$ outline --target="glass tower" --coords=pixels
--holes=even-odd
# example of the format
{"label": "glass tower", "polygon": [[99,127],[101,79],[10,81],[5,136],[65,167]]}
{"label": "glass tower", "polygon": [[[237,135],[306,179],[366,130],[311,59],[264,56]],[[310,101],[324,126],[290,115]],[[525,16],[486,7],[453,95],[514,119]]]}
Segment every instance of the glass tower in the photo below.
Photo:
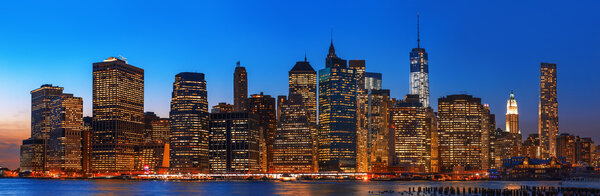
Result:
{"label": "glass tower", "polygon": [[319,124],[320,128],[318,136],[319,144],[319,165],[320,171],[337,171],[352,172],[356,171],[356,136],[357,132],[356,127],[356,91],[357,83],[354,69],[349,69],[346,60],[337,57],[332,42],[326,60],[326,68],[319,70]]}
{"label": "glass tower", "polygon": [[423,104],[423,107],[430,107],[429,81],[428,57],[428,53],[424,50],[426,49],[420,47],[420,40],[418,36],[418,48],[413,48],[410,54],[410,94],[414,94],[419,95],[420,102]]}

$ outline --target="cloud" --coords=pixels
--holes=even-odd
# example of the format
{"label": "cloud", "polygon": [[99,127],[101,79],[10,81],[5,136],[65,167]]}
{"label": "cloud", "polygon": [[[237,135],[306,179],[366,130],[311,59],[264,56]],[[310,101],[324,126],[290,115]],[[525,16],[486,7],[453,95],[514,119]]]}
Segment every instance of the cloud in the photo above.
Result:
{"label": "cloud", "polygon": [[20,144],[1,142],[0,143],[0,166],[6,167],[10,169],[15,169],[19,167],[20,149]]}

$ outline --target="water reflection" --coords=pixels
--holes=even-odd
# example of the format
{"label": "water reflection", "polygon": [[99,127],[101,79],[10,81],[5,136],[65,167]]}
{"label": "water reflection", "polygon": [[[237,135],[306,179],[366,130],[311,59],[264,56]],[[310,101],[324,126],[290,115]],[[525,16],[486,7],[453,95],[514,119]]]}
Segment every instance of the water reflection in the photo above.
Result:
{"label": "water reflection", "polygon": [[507,181],[485,181],[453,182],[407,181],[388,182],[384,181],[313,181],[285,182],[241,181],[212,181],[208,182],[188,181],[144,181],[122,180],[54,180],[32,179],[0,179],[0,195],[8,194],[13,195],[188,195],[192,194],[199,195],[298,195],[302,196],[315,195],[366,195],[370,191],[375,192],[392,190],[396,192],[408,191],[409,187],[437,187],[476,188],[480,187],[500,189],[518,189],[522,186],[545,186],[600,187],[599,183],[561,184],[557,181],[521,181],[517,182]]}

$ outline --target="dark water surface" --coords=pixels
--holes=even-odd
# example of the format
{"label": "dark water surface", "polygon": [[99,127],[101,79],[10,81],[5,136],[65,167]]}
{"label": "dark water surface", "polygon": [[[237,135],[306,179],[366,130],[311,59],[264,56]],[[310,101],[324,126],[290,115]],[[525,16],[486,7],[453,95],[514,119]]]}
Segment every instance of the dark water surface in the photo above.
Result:
{"label": "dark water surface", "polygon": [[388,190],[399,191],[406,191],[410,187],[428,187],[437,186],[470,187],[501,188],[518,189],[521,185],[534,186],[556,186],[600,188],[600,182],[569,182],[561,183],[557,181],[475,181],[464,182],[462,181],[452,182],[408,181],[383,182],[370,181],[311,181],[289,182],[255,181],[215,181],[205,182],[195,181],[189,182],[167,181],[145,181],[123,180],[59,180],[37,179],[0,179],[0,195],[212,195],[216,196],[227,195],[299,195],[303,196],[312,195],[366,195],[371,191],[375,192]]}

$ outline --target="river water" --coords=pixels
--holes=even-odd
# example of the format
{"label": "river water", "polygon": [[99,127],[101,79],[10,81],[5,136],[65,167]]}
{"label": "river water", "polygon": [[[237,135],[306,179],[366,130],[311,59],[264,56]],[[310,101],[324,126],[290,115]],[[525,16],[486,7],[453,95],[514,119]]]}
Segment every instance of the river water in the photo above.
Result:
{"label": "river water", "polygon": [[212,195],[216,196],[229,195],[298,195],[302,196],[315,195],[368,195],[370,191],[375,192],[392,190],[396,192],[407,191],[409,187],[430,187],[434,186],[455,187],[477,187],[519,189],[522,185],[533,186],[554,186],[600,188],[600,182],[569,182],[561,183],[557,181],[467,181],[445,182],[417,181],[311,181],[285,182],[263,181],[211,181],[207,182],[195,181],[146,181],[124,180],[60,180],[38,179],[0,179],[0,195]]}

